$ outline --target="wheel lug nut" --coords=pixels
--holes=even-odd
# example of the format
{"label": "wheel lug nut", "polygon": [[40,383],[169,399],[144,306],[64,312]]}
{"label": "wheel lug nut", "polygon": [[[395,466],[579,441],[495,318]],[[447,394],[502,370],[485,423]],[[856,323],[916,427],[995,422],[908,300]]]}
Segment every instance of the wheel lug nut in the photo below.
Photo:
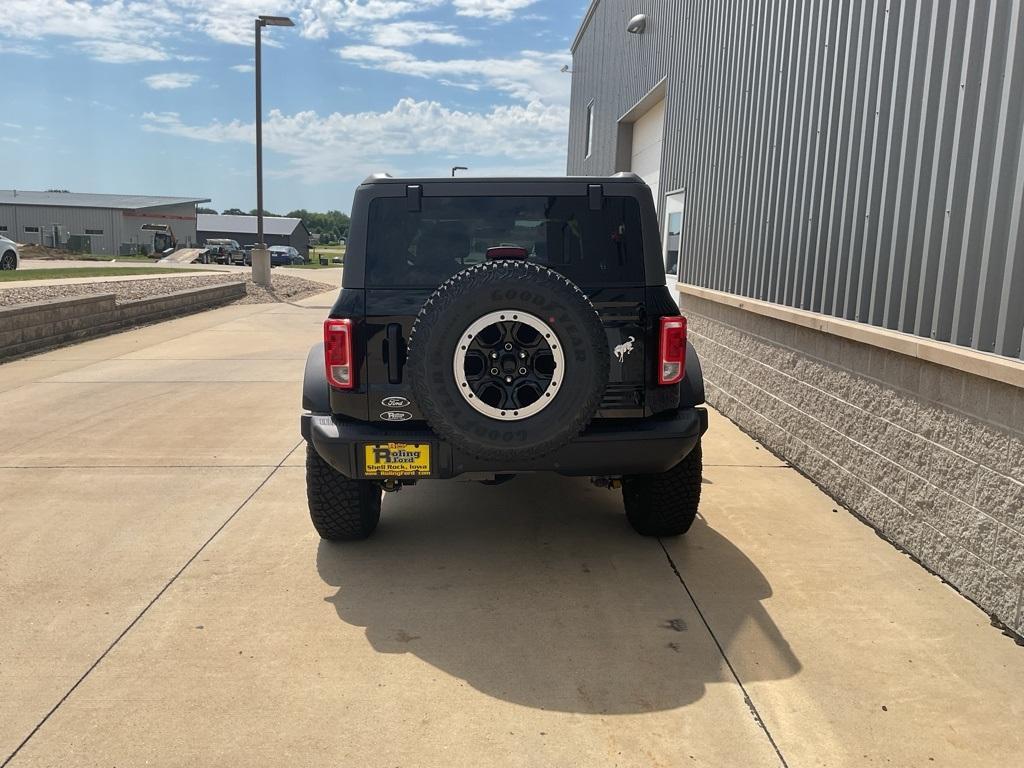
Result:
{"label": "wheel lug nut", "polygon": [[525,351],[521,351],[519,354],[519,356],[521,359],[525,359],[527,356]]}
{"label": "wheel lug nut", "polygon": [[521,367],[519,370],[519,374],[522,375],[526,375],[527,371],[528,370],[524,367]]}
{"label": "wheel lug nut", "polygon": [[492,352],[491,354],[491,358],[494,359],[498,358],[498,353],[496,352]]}
{"label": "wheel lug nut", "polygon": [[511,343],[507,342],[506,341],[505,347],[506,351],[508,351],[512,350],[513,346]]}
{"label": "wheel lug nut", "polygon": [[510,376],[506,376],[506,383],[511,383],[512,381],[512,377]]}
{"label": "wheel lug nut", "polygon": [[491,369],[490,373],[495,376],[498,375],[499,372],[497,368],[495,367]]}

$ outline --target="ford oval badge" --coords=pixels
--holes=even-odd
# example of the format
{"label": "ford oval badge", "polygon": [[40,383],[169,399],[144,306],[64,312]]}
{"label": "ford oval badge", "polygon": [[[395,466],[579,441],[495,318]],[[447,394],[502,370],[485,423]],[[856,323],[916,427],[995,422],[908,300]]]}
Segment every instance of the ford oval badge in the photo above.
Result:
{"label": "ford oval badge", "polygon": [[382,399],[381,404],[386,408],[403,408],[408,406],[410,402],[407,398],[399,396],[390,396]]}

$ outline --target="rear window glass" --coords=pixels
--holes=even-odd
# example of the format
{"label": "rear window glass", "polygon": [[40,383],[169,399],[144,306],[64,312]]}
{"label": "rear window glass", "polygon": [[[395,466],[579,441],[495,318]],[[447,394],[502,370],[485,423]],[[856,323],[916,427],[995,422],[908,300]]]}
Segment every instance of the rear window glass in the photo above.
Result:
{"label": "rear window glass", "polygon": [[374,287],[434,287],[463,268],[484,262],[488,248],[503,246],[524,247],[529,261],[549,266],[580,285],[644,282],[642,235],[639,207],[634,197],[604,197],[602,210],[590,211],[587,197],[495,197],[422,197],[420,211],[409,211],[407,198],[376,198],[370,204],[366,257],[367,285]]}

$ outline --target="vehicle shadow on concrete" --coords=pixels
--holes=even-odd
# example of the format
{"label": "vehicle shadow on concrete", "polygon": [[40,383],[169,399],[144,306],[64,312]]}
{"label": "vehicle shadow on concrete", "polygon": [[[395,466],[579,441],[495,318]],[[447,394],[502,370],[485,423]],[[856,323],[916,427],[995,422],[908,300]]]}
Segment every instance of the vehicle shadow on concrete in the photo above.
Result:
{"label": "vehicle shadow on concrete", "polygon": [[[493,697],[530,707],[568,712],[618,714],[668,710],[700,700],[708,684],[734,681],[712,638],[657,541],[635,535],[625,521],[619,493],[592,487],[586,480],[526,475],[496,488],[472,483],[425,483],[385,497],[381,525],[373,539],[360,543],[318,545],[317,569],[324,582],[339,589],[329,600],[345,623],[365,628],[368,641],[379,653],[409,653]],[[697,521],[692,544],[732,573],[728,617],[712,628],[725,651],[739,631],[762,633],[770,650],[760,680],[793,676],[801,667],[759,601],[771,595],[771,587],[746,556],[702,521]]]}

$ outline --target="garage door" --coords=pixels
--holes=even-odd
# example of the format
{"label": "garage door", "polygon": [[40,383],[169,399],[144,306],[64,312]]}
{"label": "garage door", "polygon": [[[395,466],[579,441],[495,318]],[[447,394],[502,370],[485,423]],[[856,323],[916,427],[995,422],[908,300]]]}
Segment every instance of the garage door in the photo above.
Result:
{"label": "garage door", "polygon": [[657,207],[659,190],[659,175],[662,151],[665,103],[663,98],[635,122],[633,128],[630,170],[640,175],[651,188]]}

